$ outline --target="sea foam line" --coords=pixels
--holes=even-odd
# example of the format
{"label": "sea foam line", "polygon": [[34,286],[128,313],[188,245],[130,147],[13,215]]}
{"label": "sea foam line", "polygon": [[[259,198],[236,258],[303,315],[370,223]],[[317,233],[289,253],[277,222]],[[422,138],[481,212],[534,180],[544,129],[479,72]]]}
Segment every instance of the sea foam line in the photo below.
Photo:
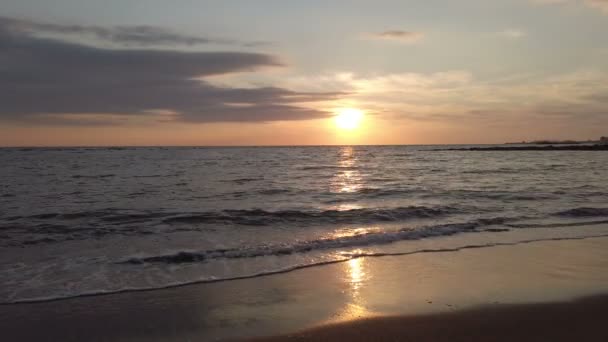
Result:
{"label": "sea foam line", "polygon": [[39,297],[27,299],[21,299],[5,302],[0,302],[0,305],[34,304],[39,303],[73,299],[78,298],[134,292],[141,292],[175,288],[197,284],[212,283],[248,279],[286,273],[302,269],[340,263],[359,258],[368,257],[405,256],[426,253],[443,253],[456,252],[471,249],[489,248],[493,247],[521,245],[541,242],[552,241],[582,240],[608,237],[608,234],[598,234],[594,235],[575,237],[566,237],[544,238],[524,240],[513,242],[499,242],[495,243],[467,245],[459,247],[449,248],[424,249],[406,252],[378,253],[362,253],[352,254],[347,257],[339,259],[307,264],[302,264],[280,269],[260,272],[248,275],[224,278],[202,279],[170,284],[156,287],[125,288],[118,290],[102,290],[82,293],[74,295],[55,296]]}

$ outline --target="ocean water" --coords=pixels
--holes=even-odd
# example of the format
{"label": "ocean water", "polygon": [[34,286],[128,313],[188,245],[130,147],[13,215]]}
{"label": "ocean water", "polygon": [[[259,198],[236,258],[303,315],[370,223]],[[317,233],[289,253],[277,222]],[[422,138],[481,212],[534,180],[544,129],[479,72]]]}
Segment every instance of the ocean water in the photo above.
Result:
{"label": "ocean water", "polygon": [[186,284],[259,276],[367,256],[437,252],[556,239],[577,239],[608,235],[608,153],[572,151],[436,151],[437,146],[346,146],[340,147],[146,148],[104,148],[0,149],[0,303],[28,302],[104,293],[161,288]]}

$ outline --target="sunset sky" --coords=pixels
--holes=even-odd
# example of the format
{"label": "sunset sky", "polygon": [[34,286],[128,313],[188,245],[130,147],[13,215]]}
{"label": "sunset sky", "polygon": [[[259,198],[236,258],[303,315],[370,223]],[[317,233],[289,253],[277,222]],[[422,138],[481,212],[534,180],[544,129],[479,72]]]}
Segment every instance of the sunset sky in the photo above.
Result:
{"label": "sunset sky", "polygon": [[51,145],[234,145],[385,144],[488,143],[541,139],[589,139],[608,134],[608,0],[561,0],[357,1],[286,1],[114,0],[94,1],[72,0],[10,0],[0,3],[0,146]]}

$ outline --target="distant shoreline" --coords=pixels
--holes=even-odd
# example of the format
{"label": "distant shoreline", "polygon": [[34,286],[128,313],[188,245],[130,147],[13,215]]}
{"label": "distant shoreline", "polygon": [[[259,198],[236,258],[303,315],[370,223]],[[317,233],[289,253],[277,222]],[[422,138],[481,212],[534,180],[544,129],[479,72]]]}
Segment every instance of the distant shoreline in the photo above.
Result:
{"label": "distant shoreline", "polygon": [[570,140],[535,140],[537,141],[509,142],[505,143],[505,145],[570,145],[591,144],[597,144],[601,142],[597,140],[578,141]]}
{"label": "distant shoreline", "polygon": [[516,146],[503,146],[481,147],[456,148],[442,149],[435,149],[432,151],[608,151],[608,145],[594,144],[596,145],[538,145]]}

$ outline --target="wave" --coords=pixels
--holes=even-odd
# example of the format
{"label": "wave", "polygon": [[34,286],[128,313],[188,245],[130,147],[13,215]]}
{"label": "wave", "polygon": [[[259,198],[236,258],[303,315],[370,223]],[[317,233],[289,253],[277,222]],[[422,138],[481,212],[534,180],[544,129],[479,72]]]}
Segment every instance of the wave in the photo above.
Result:
{"label": "wave", "polygon": [[[459,206],[408,206],[389,208],[364,208],[344,210],[287,210],[271,211],[259,209],[227,210],[194,212],[147,211],[116,209],[105,209],[67,213],[52,212],[48,213],[40,213],[28,216],[8,216],[0,219],[0,231],[7,233],[0,237],[0,245],[10,245],[48,243],[101,237],[114,234],[133,236],[163,232],[168,233],[181,230],[200,231],[210,225],[214,226],[301,227],[344,224],[349,225],[364,225],[405,222],[411,220],[430,220],[479,213],[481,208]],[[590,208],[582,207],[558,212],[552,215],[571,218],[598,217],[608,217],[608,208]],[[574,223],[570,221],[554,223],[510,223],[506,226],[514,228],[527,228],[593,224],[606,223],[604,221]],[[375,196],[388,195],[383,191],[366,191],[366,195]],[[536,217],[519,217],[517,220],[532,219]],[[400,234],[413,234],[409,231]]]}
{"label": "wave", "polygon": [[0,246],[13,246],[60,242],[68,240],[81,240],[89,238],[98,238],[110,235],[138,236],[156,233],[155,227],[162,226],[166,233],[187,230],[196,231],[205,229],[205,225],[233,226],[234,225],[263,227],[275,225],[292,226],[304,226],[346,224],[366,224],[398,222],[414,219],[427,219],[444,217],[451,214],[465,213],[465,210],[453,207],[435,207],[411,206],[392,208],[370,208],[343,210],[312,210],[306,211],[294,210],[268,211],[260,209],[211,211],[190,213],[155,211],[146,211],[111,209],[106,209],[68,213],[43,213],[26,216],[11,216],[0,219],[0,231],[13,232],[11,238],[0,236]]}
{"label": "wave", "polygon": [[524,171],[528,171],[531,169],[520,169],[504,168],[501,168],[497,169],[489,169],[467,170],[461,172],[464,174],[511,174],[520,173]]}
{"label": "wave", "polygon": [[181,287],[194,284],[211,283],[245,279],[249,279],[292,272],[297,270],[340,263],[359,258],[366,257],[405,256],[427,253],[444,253],[457,252],[465,250],[507,246],[521,245],[541,242],[552,241],[581,240],[608,237],[608,234],[599,234],[594,235],[575,237],[565,237],[543,238],[525,240],[514,242],[501,242],[482,244],[473,244],[450,248],[433,248],[404,252],[370,253],[362,252],[358,252],[347,254],[342,254],[342,258],[312,263],[299,264],[287,267],[263,271],[240,276],[220,278],[211,277],[206,279],[197,279],[189,281],[175,282],[162,286],[132,287],[127,287],[115,290],[106,290],[102,289],[74,294],[67,294],[43,296],[32,298],[17,299],[0,302],[0,305],[9,305],[48,302],[84,297],[88,297],[130,292],[137,292],[150,291]]}
{"label": "wave", "polygon": [[384,208],[364,208],[344,210],[289,210],[269,211],[261,209],[227,209],[219,211],[208,211],[188,213],[139,211],[133,210],[106,209],[68,213],[44,213],[27,216],[10,216],[2,219],[6,221],[29,220],[73,220],[85,218],[94,218],[107,222],[114,222],[162,218],[164,223],[227,223],[250,224],[254,225],[278,222],[286,222],[306,220],[325,221],[330,221],[338,223],[380,221],[393,221],[411,218],[427,218],[465,212],[464,209],[446,206],[442,207],[408,206],[406,207]]}
{"label": "wave", "polygon": [[[440,195],[442,196],[446,195],[464,199],[471,198],[475,198],[510,201],[525,201],[548,200],[559,199],[555,194],[537,193],[516,192],[502,191],[465,190],[450,190]],[[437,194],[432,193],[422,196],[431,198],[437,196]]]}
{"label": "wave", "polygon": [[[334,238],[327,238],[289,244],[270,245],[247,248],[221,249],[202,251],[181,251],[167,255],[140,257],[133,257],[118,263],[125,264],[164,263],[170,264],[195,262],[213,259],[230,259],[251,258],[269,256],[288,255],[298,253],[306,253],[312,251],[386,244],[406,240],[417,240],[432,237],[454,235],[460,233],[476,231],[479,227],[499,224],[518,219],[498,217],[487,219],[480,219],[465,223],[456,223],[425,227],[417,229],[406,229],[390,232],[374,232]],[[493,231],[498,232],[506,231],[502,229]]]}
{"label": "wave", "polygon": [[333,224],[385,222],[392,222],[407,219],[437,217],[462,212],[462,209],[451,207],[440,207],[408,206],[410,207],[384,208],[369,208],[342,210],[306,211],[294,210],[268,211],[260,209],[238,210],[225,210],[218,212],[205,212],[164,218],[163,223],[173,224],[214,223],[248,225],[266,225],[278,223],[329,223]]}
{"label": "wave", "polygon": [[402,195],[409,195],[416,192],[418,192],[421,190],[411,189],[392,189],[370,188],[362,188],[354,193],[357,194],[364,195],[365,198],[376,198],[393,196]]}
{"label": "wave", "polygon": [[292,190],[288,189],[268,189],[264,190],[260,190],[256,191],[256,193],[264,195],[273,195],[284,194],[292,192]]}
{"label": "wave", "polygon": [[387,189],[366,187],[347,193],[340,193],[326,192],[321,195],[331,197],[330,199],[323,200],[323,203],[328,204],[332,204],[349,202],[355,199],[377,199],[387,197],[402,197],[424,192],[423,190],[415,189]]}
{"label": "wave", "polygon": [[585,207],[576,208],[562,211],[555,213],[556,216],[575,217],[591,217],[608,216],[608,208],[597,208]]}
{"label": "wave", "polygon": [[131,210],[107,209],[102,209],[100,210],[86,211],[67,213],[44,213],[27,216],[14,216],[3,218],[7,221],[25,220],[29,219],[44,220],[56,219],[57,220],[74,220],[86,218],[96,218],[102,221],[110,222],[123,221],[129,221],[135,219],[149,219],[168,216],[170,213],[154,212],[142,212]]}
{"label": "wave", "polygon": [[564,222],[542,223],[536,223],[506,224],[507,226],[515,228],[551,228],[568,227],[585,226],[605,224],[608,224],[608,220],[599,220],[597,221],[593,221],[571,222]]}
{"label": "wave", "polygon": [[104,178],[109,178],[117,176],[114,174],[102,174],[100,175],[73,175],[72,178],[89,178],[93,179]]}
{"label": "wave", "polygon": [[227,183],[231,183],[242,184],[252,182],[262,181],[265,179],[262,177],[258,178],[242,178],[226,180],[222,180],[221,182]]}
{"label": "wave", "polygon": [[304,166],[299,169],[302,170],[308,171],[317,170],[338,170],[349,171],[360,170],[364,167],[358,166],[350,166],[328,165],[317,165],[315,166]]}

